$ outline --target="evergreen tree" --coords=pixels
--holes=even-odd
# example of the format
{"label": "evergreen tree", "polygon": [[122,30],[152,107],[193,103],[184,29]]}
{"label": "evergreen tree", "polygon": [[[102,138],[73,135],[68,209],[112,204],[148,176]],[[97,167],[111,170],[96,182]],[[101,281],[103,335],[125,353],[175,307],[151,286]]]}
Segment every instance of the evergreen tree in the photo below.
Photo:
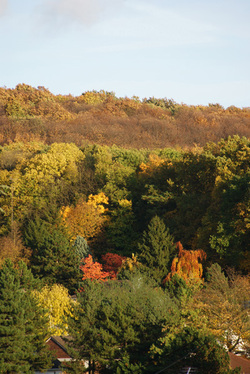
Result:
{"label": "evergreen tree", "polygon": [[138,374],[147,366],[151,359],[148,353],[150,347],[162,334],[162,328],[169,319],[175,305],[161,289],[156,289],[149,284],[147,284],[147,280],[141,274],[128,280],[122,281],[97,282],[88,280],[83,282],[83,292],[79,293],[78,302],[74,307],[74,312],[69,319],[69,333],[73,338],[69,343],[73,348],[72,355],[79,361],[84,358],[89,358],[90,363],[98,362],[107,373],[123,372],[121,367],[128,366],[132,369],[136,369]]}
{"label": "evergreen tree", "polygon": [[0,272],[0,371],[2,374],[31,373],[35,370],[43,370],[50,366],[51,362],[50,353],[46,350],[45,342],[47,331],[47,320],[42,309],[39,308],[37,302],[31,295],[30,291],[35,282],[34,278],[24,263],[21,263],[19,269],[15,269],[12,262],[7,259],[4,265]]}
{"label": "evergreen tree", "polygon": [[85,259],[91,252],[90,248],[85,238],[79,235],[78,235],[75,240],[73,246],[73,250],[75,251],[77,258],[79,265],[81,261],[81,260]]}
{"label": "evergreen tree", "polygon": [[31,264],[32,272],[45,280],[50,284],[59,283],[67,287],[70,291],[74,291],[77,286],[79,278],[79,266],[77,263],[77,256],[70,243],[70,239],[66,231],[63,226],[60,226],[59,222],[56,224],[52,224],[36,216],[35,220],[30,220],[27,225],[24,234],[25,244],[32,249]]}
{"label": "evergreen tree", "polygon": [[155,215],[151,220],[148,226],[148,230],[143,232],[142,242],[138,244],[138,246],[140,253],[139,257],[139,261],[147,267],[150,275],[159,282],[166,276],[169,270],[169,264],[174,254],[175,249],[174,240],[173,236],[170,234],[169,230],[165,225],[162,219]]}

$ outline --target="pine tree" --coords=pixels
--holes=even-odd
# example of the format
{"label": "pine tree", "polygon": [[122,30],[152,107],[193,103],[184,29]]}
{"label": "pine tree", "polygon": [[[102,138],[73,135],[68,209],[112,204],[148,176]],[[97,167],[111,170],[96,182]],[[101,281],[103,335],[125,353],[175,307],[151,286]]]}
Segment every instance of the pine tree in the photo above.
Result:
{"label": "pine tree", "polygon": [[71,245],[69,237],[64,227],[60,226],[60,222],[52,224],[38,217],[36,217],[34,221],[29,221],[25,230],[24,236],[26,245],[32,249],[31,264],[31,268],[34,274],[37,274],[40,278],[44,278],[48,284],[60,283],[66,287],[71,291],[74,291],[77,286],[79,278],[79,266],[77,263],[77,256]]}
{"label": "pine tree", "polygon": [[174,239],[165,225],[162,219],[155,215],[151,220],[148,226],[148,230],[143,232],[142,242],[138,246],[140,253],[139,257],[139,261],[147,267],[149,274],[159,282],[161,281],[164,276],[166,276],[169,270],[169,264],[175,250]]}
{"label": "pine tree", "polygon": [[[114,280],[107,282],[102,282],[86,280],[83,283],[83,292],[78,293],[78,301],[74,306],[74,312],[69,318],[69,335],[74,338],[69,341],[69,345],[72,349],[71,354],[76,359],[76,363],[84,358],[88,358],[91,363],[96,362],[108,371],[104,373],[115,373],[118,366],[121,373],[122,368],[128,364],[132,371],[124,371],[127,373],[131,372],[145,366],[151,359],[148,353],[150,347],[162,334],[162,329],[165,325],[174,309],[174,305],[162,289],[156,289],[147,283],[147,279],[141,274],[125,281],[118,281]],[[78,369],[77,374],[82,373]],[[90,368],[89,373],[93,373]]]}
{"label": "pine tree", "polygon": [[36,370],[43,370],[51,364],[51,357],[45,346],[45,339],[47,331],[46,327],[47,320],[44,315],[43,310],[38,307],[38,303],[31,295],[30,290],[35,281],[31,273],[27,269],[25,264],[21,263],[19,269],[15,269],[12,262],[7,259],[4,265],[0,272],[0,371],[2,374],[17,373],[30,373]]}

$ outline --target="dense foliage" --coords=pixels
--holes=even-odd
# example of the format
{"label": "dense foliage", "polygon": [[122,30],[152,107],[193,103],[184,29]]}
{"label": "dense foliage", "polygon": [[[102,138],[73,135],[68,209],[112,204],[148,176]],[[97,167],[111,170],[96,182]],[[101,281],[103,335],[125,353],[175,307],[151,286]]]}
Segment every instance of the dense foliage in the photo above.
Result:
{"label": "dense foliage", "polygon": [[173,99],[160,99],[152,97],[141,100],[137,97],[127,98],[117,98],[113,92],[99,91],[88,91],[77,97],[69,95],[54,95],[47,89],[43,87],[34,88],[25,84],[18,84],[15,89],[0,88],[0,144],[12,141],[43,141],[49,144],[56,142],[73,142],[80,146],[88,142],[109,145],[115,144],[123,147],[146,148],[158,148],[178,146],[189,147],[196,145],[204,146],[208,141],[217,141],[230,135],[250,136],[250,108],[239,108],[232,106],[225,108],[218,104],[190,106],[176,103]]}
{"label": "dense foliage", "polygon": [[45,345],[45,340],[48,336],[47,319],[44,310],[40,308],[37,300],[33,297],[31,292],[36,283],[34,278],[24,263],[20,262],[17,269],[14,268],[13,264],[10,260],[6,260],[0,272],[0,372],[4,374],[13,373],[30,373],[36,370],[43,370],[51,366],[51,356]]}
{"label": "dense foliage", "polygon": [[[216,105],[205,107],[190,107],[165,99],[117,99],[113,93],[89,91],[78,97],[53,95],[42,87],[35,89],[26,85],[19,85],[13,90],[0,88],[0,274],[0,319],[6,323],[6,307],[12,316],[20,309],[13,320],[13,326],[6,325],[0,335],[0,350],[4,351],[5,339],[21,347],[10,357],[17,365],[6,367],[7,356],[1,355],[0,366],[3,372],[28,372],[34,368],[46,366],[50,356],[44,355],[44,343],[47,333],[70,333],[73,338],[69,343],[76,361],[66,370],[77,373],[83,372],[82,358],[88,359],[90,363],[89,372],[93,372],[96,364],[101,373],[155,373],[169,366],[169,374],[186,365],[196,366],[201,373],[230,373],[226,350],[250,355],[249,317],[250,263],[250,172],[249,109],[226,108]],[[29,351],[35,335],[27,330],[28,326],[40,334],[32,362]],[[72,304],[69,295],[78,294],[77,301]],[[40,333],[40,323],[46,325],[45,334]],[[39,277],[40,289],[36,286],[34,276]],[[24,352],[23,335],[28,349]],[[26,277],[25,286],[21,274]]]}

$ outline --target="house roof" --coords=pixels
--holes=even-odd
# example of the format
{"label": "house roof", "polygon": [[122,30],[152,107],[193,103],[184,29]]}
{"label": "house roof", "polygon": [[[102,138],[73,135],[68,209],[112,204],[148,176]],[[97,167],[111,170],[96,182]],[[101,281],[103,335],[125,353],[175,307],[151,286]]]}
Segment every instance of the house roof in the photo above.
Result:
{"label": "house roof", "polygon": [[51,350],[55,354],[57,359],[62,360],[66,360],[71,359],[71,356],[69,355],[65,346],[65,342],[62,336],[51,336],[47,341],[46,343],[50,351]]}
{"label": "house roof", "polygon": [[229,353],[230,361],[230,365],[232,369],[235,369],[237,367],[241,367],[241,374],[250,374],[250,360],[236,355],[230,352]]}

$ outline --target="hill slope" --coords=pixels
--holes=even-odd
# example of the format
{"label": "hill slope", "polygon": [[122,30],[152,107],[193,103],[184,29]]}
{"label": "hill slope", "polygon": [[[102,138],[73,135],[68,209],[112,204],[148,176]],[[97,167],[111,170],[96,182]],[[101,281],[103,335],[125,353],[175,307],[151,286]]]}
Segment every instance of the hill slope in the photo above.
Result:
{"label": "hill slope", "polygon": [[128,148],[143,148],[182,147],[203,146],[209,141],[217,142],[219,139],[234,135],[250,137],[250,108],[242,108],[230,107],[225,109],[218,104],[210,104],[206,106],[189,106],[182,104],[178,104],[171,99],[157,99],[152,97],[141,101],[136,97],[130,98],[117,98],[112,92],[96,91],[86,92],[77,97],[59,95],[55,96],[43,87],[34,88],[25,84],[18,84],[15,89],[0,88],[0,145],[14,141],[25,141],[38,140],[50,144],[54,142],[75,142],[78,146],[88,143],[97,143],[103,145],[116,145]]}

